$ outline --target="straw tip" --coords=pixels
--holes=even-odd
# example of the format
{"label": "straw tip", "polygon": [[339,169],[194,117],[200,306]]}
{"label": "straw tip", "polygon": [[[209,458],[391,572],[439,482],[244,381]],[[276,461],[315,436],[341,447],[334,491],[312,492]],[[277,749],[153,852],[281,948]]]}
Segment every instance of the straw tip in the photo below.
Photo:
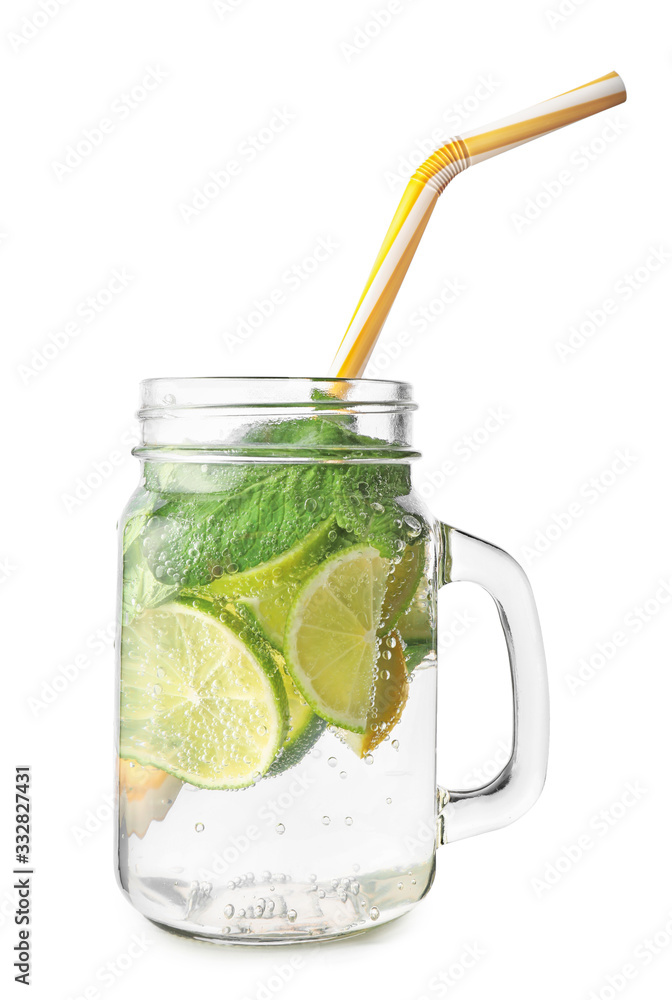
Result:
{"label": "straw tip", "polygon": [[627,92],[625,84],[622,78],[618,72],[614,70],[605,77],[605,79],[614,79],[617,83],[617,88],[615,94],[619,99],[616,103],[622,103],[627,100]]}

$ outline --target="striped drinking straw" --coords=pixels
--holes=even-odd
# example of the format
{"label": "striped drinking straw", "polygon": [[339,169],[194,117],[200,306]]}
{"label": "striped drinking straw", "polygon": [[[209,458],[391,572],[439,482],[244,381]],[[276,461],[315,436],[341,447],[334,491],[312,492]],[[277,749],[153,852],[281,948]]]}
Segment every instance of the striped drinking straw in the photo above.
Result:
{"label": "striped drinking straw", "polygon": [[616,72],[612,73],[485,127],[455,137],[439,148],[418,168],[408,184],[386,235],[358,304],[328,373],[330,377],[358,378],[362,375],[439,196],[454,177],[469,166],[525,143],[531,140],[624,102],[626,98],[625,86]]}

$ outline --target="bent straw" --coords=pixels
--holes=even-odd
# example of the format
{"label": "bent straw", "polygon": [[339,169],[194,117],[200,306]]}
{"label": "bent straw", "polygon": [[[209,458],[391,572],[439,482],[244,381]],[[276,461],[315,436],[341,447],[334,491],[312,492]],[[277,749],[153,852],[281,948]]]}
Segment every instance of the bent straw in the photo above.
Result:
{"label": "bent straw", "polygon": [[612,73],[487,126],[455,137],[435,151],[418,169],[408,183],[352,318],[329,370],[329,377],[358,378],[362,375],[439,196],[455,176],[469,166],[516,147],[538,137],[617,105],[626,100],[625,86],[616,72]]}

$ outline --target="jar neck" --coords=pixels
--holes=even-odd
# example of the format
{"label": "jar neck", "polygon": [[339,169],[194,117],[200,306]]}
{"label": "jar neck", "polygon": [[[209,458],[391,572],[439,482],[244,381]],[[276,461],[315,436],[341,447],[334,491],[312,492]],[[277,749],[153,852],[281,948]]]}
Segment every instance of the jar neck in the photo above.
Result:
{"label": "jar neck", "polygon": [[418,456],[411,448],[411,419],[415,407],[407,384],[369,380],[246,379],[157,379],[142,383],[141,440],[134,453],[146,461],[218,463],[227,462],[293,462],[402,463]]}

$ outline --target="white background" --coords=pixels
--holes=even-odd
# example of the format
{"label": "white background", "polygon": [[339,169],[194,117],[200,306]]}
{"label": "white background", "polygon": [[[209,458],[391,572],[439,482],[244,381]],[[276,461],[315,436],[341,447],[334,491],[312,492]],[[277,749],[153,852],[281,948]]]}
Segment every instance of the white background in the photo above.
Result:
{"label": "white background", "polygon": [[[669,522],[669,283],[672,255],[669,209],[670,14],[662,0],[630,4],[617,0],[483,0],[479,3],[403,0],[399,4],[297,0],[209,0],[71,1],[45,19],[36,0],[4,0],[0,16],[2,305],[5,488],[2,515],[3,700],[0,856],[0,964],[12,997],[13,910],[11,797],[14,765],[30,763],[34,778],[34,997],[43,998],[195,995],[239,1000],[261,996],[276,967],[296,961],[287,997],[363,996],[402,1000],[441,995],[435,977],[443,971],[462,1000],[510,993],[527,998],[661,997],[669,991],[672,952],[670,835],[669,636],[672,567]],[[468,171],[450,185],[433,217],[375,355],[381,376],[412,381],[418,403],[415,440],[424,453],[415,478],[438,516],[509,549],[529,570],[547,643],[552,701],[552,748],[547,786],[537,806],[514,827],[441,850],[432,893],[411,915],[356,940],[317,949],[222,950],[165,936],[129,908],[113,881],[110,807],[114,661],[108,632],[114,615],[116,519],[138,478],[129,451],[139,379],[159,375],[324,375],[402,191],[398,160],[421,161],[418,140],[474,128],[615,69],[629,86],[628,104]],[[462,585],[442,595],[441,781],[454,786],[494,771],[509,738],[506,668],[493,610],[477,589]],[[181,206],[232,159],[243,168],[189,223]],[[283,286],[282,273],[310,256],[320,237],[339,246],[294,292]],[[274,288],[285,288],[285,300],[247,339],[230,337]],[[89,323],[80,304],[106,287],[115,269],[126,272],[126,287]],[[241,153],[241,143],[274,120],[276,108],[293,118],[254,159]],[[106,117],[113,126],[88,156],[64,171],[66,153]],[[99,970],[123,960],[135,934],[150,944],[111,987]],[[417,321],[448,279],[462,290],[423,331]],[[126,93],[155,81],[131,113],[118,111]],[[387,11],[387,25],[362,45],[373,11]],[[465,945],[483,954],[454,984]],[[45,346],[60,332],[61,347],[38,371]],[[79,665],[49,703],[54,682],[73,661]],[[491,408],[503,413],[498,430],[481,431]],[[562,352],[574,326],[584,330],[578,349]],[[614,299],[616,312],[597,326],[604,299]],[[452,630],[464,613],[472,624],[458,639]],[[414,343],[398,350],[400,332],[411,331]],[[61,333],[74,320],[79,333],[67,339]]]}

